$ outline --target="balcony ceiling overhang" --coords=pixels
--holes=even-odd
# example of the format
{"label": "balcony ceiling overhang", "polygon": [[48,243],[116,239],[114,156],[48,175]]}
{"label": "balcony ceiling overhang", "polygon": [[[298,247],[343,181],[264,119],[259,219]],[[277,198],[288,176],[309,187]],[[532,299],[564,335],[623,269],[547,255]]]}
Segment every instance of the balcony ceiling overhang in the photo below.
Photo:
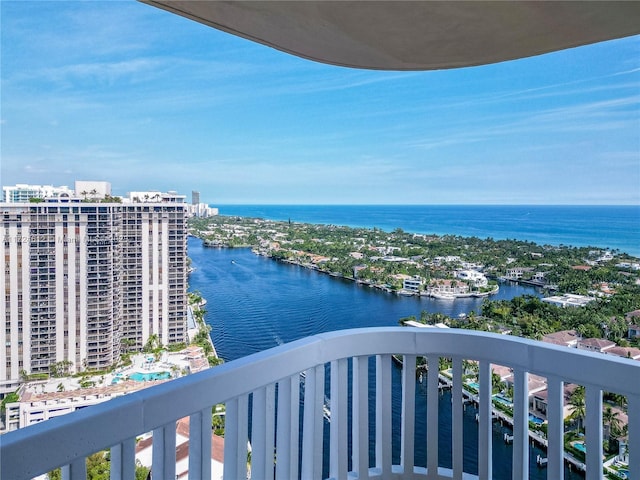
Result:
{"label": "balcony ceiling overhang", "polygon": [[363,1],[260,1],[140,0],[147,3],[210,26],[300,57],[324,63],[357,68],[393,70],[429,70],[454,68],[495,63],[633,35],[640,33],[640,2],[634,1]]}

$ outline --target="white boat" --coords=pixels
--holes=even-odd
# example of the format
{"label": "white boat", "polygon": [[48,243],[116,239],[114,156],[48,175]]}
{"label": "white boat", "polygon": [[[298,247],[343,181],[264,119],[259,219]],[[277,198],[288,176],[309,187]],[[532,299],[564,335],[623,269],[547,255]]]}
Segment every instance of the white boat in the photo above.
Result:
{"label": "white boat", "polygon": [[431,295],[434,298],[444,300],[455,300],[455,295],[451,293],[432,292]]}

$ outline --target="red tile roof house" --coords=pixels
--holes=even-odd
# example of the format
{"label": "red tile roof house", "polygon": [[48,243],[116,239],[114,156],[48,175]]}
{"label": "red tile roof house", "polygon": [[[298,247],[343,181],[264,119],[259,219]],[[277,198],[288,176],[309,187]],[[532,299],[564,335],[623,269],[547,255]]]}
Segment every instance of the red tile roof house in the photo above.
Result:
{"label": "red tile roof house", "polygon": [[600,338],[590,338],[588,339],[583,339],[578,342],[577,347],[579,349],[591,351],[596,352],[604,353],[616,346],[615,342]]}
{"label": "red tile roof house", "polygon": [[544,335],[542,338],[542,342],[551,343],[557,345],[563,346],[572,347],[576,348],[578,343],[582,339],[576,330],[565,330]]}
{"label": "red tile roof house", "polygon": [[605,352],[606,354],[615,355],[625,358],[636,360],[640,360],[640,349],[632,347],[626,347],[616,346],[609,349]]}
{"label": "red tile roof house", "polygon": [[[176,480],[187,480],[189,477],[188,465],[189,451],[189,417],[185,417],[177,422],[176,429]],[[212,479],[221,480],[223,475],[223,466],[224,438],[216,435],[212,433],[211,466]],[[142,465],[151,468],[152,464],[152,445],[153,437],[149,436],[140,440],[136,446],[136,460],[140,461]]]}
{"label": "red tile roof house", "polygon": [[[548,396],[548,391],[545,387],[545,389],[532,394],[530,398],[530,407],[532,411],[546,418],[548,403],[547,404]],[[563,418],[565,418],[571,414],[572,408],[569,404],[570,397],[577,387],[575,384],[565,384],[563,391]]]}
{"label": "red tile roof house", "polygon": [[625,318],[629,323],[633,323],[638,324],[640,321],[640,309],[638,309],[631,312],[629,312],[625,314]]}

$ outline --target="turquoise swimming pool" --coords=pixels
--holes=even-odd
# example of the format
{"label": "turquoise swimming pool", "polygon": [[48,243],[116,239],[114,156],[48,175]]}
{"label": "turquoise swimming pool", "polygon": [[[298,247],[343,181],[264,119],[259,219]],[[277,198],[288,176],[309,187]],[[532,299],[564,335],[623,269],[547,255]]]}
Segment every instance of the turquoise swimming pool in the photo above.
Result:
{"label": "turquoise swimming pool", "polygon": [[586,453],[586,447],[584,443],[582,442],[575,442],[573,445],[576,449],[584,453]]}
{"label": "turquoise swimming pool", "polygon": [[545,420],[530,413],[529,416],[529,421],[539,425],[544,423],[545,421]]}
{"label": "turquoise swimming pool", "polygon": [[494,400],[508,407],[512,407],[513,403],[510,399],[500,394],[497,394],[493,396],[493,400]]}
{"label": "turquoise swimming pool", "polygon": [[167,379],[171,377],[170,372],[166,371],[161,372],[145,372],[147,373],[140,372],[136,372],[130,375],[129,374],[129,379],[140,382],[144,381],[159,380]]}

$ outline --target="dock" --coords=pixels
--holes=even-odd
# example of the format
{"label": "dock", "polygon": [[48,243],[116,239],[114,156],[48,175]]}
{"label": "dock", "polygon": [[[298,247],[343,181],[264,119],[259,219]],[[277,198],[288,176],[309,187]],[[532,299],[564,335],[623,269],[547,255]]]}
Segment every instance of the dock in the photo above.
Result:
{"label": "dock", "polygon": [[[492,404],[492,421],[498,421],[503,425],[507,425],[513,429],[513,418],[500,410],[496,409]],[[586,471],[586,465],[568,452],[564,452],[564,460],[572,467],[579,471]],[[546,451],[548,447],[548,440],[543,436],[537,432],[529,429],[528,433],[531,441],[541,447]],[[464,403],[472,403],[477,407],[479,404],[479,396],[467,390],[463,386],[462,393]],[[450,378],[440,373],[439,376],[439,383],[447,388],[452,388],[453,383]],[[505,443],[510,444],[513,442],[513,435],[508,435],[506,432],[503,437]],[[540,461],[538,463],[539,468],[546,467],[546,457],[540,457]]]}

